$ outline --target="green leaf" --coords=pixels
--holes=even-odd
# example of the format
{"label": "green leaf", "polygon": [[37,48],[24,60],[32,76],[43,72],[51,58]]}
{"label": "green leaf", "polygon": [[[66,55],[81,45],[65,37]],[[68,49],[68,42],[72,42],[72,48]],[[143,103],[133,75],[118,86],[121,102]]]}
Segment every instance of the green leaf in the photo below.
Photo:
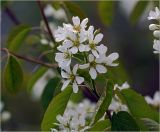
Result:
{"label": "green leaf", "polygon": [[40,67],[35,73],[34,72],[30,79],[28,83],[27,90],[30,91],[31,91],[34,85],[38,79],[41,79],[39,78],[43,76],[42,75],[46,72],[48,68],[44,67]]}
{"label": "green leaf", "polygon": [[114,17],[114,3],[116,2],[112,1],[99,1],[98,6],[98,12],[102,22],[107,26],[111,25],[112,22]]}
{"label": "green leaf", "polygon": [[22,43],[25,39],[29,33],[31,29],[30,26],[26,25],[20,25],[15,27],[11,30],[11,31],[8,37],[7,42],[7,48],[11,51],[17,51],[20,47]]}
{"label": "green leaf", "polygon": [[122,111],[118,112],[117,114],[115,113],[113,114],[111,122],[111,130],[114,131],[139,131],[139,129],[135,121],[128,112]]}
{"label": "green leaf", "polygon": [[86,16],[84,12],[76,3],[68,1],[64,1],[64,3],[66,6],[68,10],[71,14],[73,16],[77,16],[81,18],[82,19],[86,18]]}
{"label": "green leaf", "polygon": [[49,129],[54,127],[54,124],[52,124],[57,122],[56,117],[58,114],[63,115],[64,112],[70,97],[72,93],[72,89],[70,85],[69,87],[68,87],[62,92],[55,97],[53,99],[50,103],[44,115],[41,126],[42,131],[49,131],[51,130]]}
{"label": "green leaf", "polygon": [[41,97],[41,101],[44,108],[45,110],[47,108],[49,104],[53,97],[54,93],[54,92],[56,88],[59,84],[60,80],[58,77],[56,77],[54,78],[49,80],[47,84],[44,89],[43,93]]}
{"label": "green leaf", "polygon": [[112,99],[113,89],[113,82],[112,84],[109,80],[107,83],[107,86],[104,91],[99,100],[97,104],[97,106],[93,121],[90,123],[93,124],[99,120],[104,114],[107,110],[110,104]]}
{"label": "green leaf", "polygon": [[153,120],[152,120],[148,118],[145,118],[141,119],[147,127],[148,127],[149,131],[159,131],[160,129],[160,124],[159,124]]}
{"label": "green leaf", "polygon": [[4,82],[5,86],[8,90],[10,92],[15,94],[16,93],[20,90],[23,80],[23,72],[21,68],[20,64],[16,58],[14,56],[10,55],[9,56],[5,69],[4,76]]}
{"label": "green leaf", "polygon": [[110,122],[107,118],[106,120],[102,120],[96,123],[89,129],[86,131],[103,131],[107,128],[111,126]]}
{"label": "green leaf", "polygon": [[131,89],[125,89],[121,91],[121,93],[126,102],[127,105],[132,115],[136,118],[149,118],[154,120],[158,122],[159,122],[159,116],[158,112],[152,109],[146,102],[143,96],[142,96],[133,90]]}
{"label": "green leaf", "polygon": [[132,24],[136,24],[141,16],[144,12],[149,2],[150,1],[138,1],[133,9],[133,10],[130,16],[130,20]]}

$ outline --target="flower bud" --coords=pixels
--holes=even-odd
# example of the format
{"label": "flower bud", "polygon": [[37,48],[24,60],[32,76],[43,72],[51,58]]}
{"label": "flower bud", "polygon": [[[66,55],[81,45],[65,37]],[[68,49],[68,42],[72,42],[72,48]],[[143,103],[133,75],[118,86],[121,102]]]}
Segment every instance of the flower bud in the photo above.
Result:
{"label": "flower bud", "polygon": [[158,25],[154,24],[150,24],[149,27],[149,29],[153,31],[158,29]]}
{"label": "flower bud", "polygon": [[160,38],[160,30],[155,30],[153,33],[153,34],[156,38]]}

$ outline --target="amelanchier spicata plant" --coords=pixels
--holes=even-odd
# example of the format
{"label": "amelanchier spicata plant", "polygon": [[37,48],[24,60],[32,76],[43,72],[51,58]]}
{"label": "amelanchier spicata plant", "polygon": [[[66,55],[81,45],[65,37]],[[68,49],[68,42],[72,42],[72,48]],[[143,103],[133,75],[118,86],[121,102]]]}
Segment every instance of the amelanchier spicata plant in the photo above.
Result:
{"label": "amelanchier spicata plant", "polygon": [[[45,111],[41,125],[41,131],[68,132],[102,131],[159,131],[159,114],[155,108],[160,108],[160,91],[156,92],[152,98],[149,96],[144,97],[138,93],[126,82],[122,83],[128,76],[124,69],[115,61],[119,58],[119,54],[115,52],[109,54],[107,53],[108,49],[105,43],[102,42],[104,36],[99,29],[95,29],[94,25],[89,25],[89,19],[79,13],[79,9],[68,1],[57,1],[52,3],[51,1],[37,1],[43,20],[40,23],[40,27],[31,27],[27,25],[23,25],[17,26],[17,29],[10,35],[8,40],[9,44],[7,48],[2,48],[1,50],[7,53],[8,57],[4,73],[5,86],[10,92],[15,94],[19,91],[22,84],[23,72],[18,61],[20,59],[34,63],[38,66],[38,70],[36,69],[27,86],[27,90],[32,92],[33,99],[39,99],[40,97]],[[18,51],[18,47],[27,36],[34,34],[43,48],[38,48],[41,54],[37,59],[33,57],[22,56],[14,52]],[[160,53],[160,11],[157,6],[154,11],[150,11],[148,19],[151,20],[155,20],[156,24],[150,24],[149,29],[152,30],[155,38],[153,46],[154,50],[154,53]],[[2,118],[2,122],[10,119],[11,115],[5,111],[3,113],[3,103],[0,101],[0,109]],[[36,29],[41,30],[40,35],[36,36],[33,32],[29,32]],[[56,64],[52,64],[53,60],[53,55],[56,62]],[[61,74],[61,78],[57,75],[57,71]],[[70,23],[63,23],[70,20]],[[62,26],[57,26],[63,22]],[[71,18],[72,14],[76,15]],[[94,100],[91,102],[87,99]],[[29,39],[34,38],[34,35]],[[81,21],[80,18],[84,18]],[[72,11],[76,9],[73,13]]]}
{"label": "amelanchier spicata plant", "polygon": [[[88,20],[88,18],[84,18],[81,22],[79,17],[77,15],[76,17],[72,17],[72,20],[73,24],[63,24],[63,27],[58,27],[57,31],[55,33],[55,38],[56,42],[60,42],[62,44],[56,48],[59,52],[56,53],[55,59],[58,63],[58,65],[61,69],[61,74],[64,79],[66,79],[63,84],[62,89],[63,90],[70,84],[74,85],[73,86],[73,90],[76,94],[78,91],[78,85],[82,84],[85,81],[83,77],[78,76],[78,74],[76,73],[78,69],[84,69],[88,68],[89,69],[89,73],[92,79],[95,80],[97,76],[97,74],[106,73],[107,71],[107,66],[116,66],[119,64],[113,62],[119,57],[118,53],[113,53],[108,56],[106,56],[107,48],[105,45],[100,43],[103,38],[103,34],[98,31],[99,30],[94,30],[94,26],[87,26]],[[72,64],[72,59],[79,54],[83,56],[83,60],[79,64],[77,61]],[[75,66],[71,65],[75,64]],[[69,70],[73,68],[73,70]]]}
{"label": "amelanchier spicata plant", "polygon": [[158,22],[155,24],[151,24],[149,25],[149,29],[152,31],[154,31],[153,34],[156,39],[154,39],[153,49],[155,50],[154,53],[158,53],[159,55],[160,51],[160,11],[157,6],[156,8],[155,6],[155,11],[150,11],[148,18],[148,20],[155,20]]}

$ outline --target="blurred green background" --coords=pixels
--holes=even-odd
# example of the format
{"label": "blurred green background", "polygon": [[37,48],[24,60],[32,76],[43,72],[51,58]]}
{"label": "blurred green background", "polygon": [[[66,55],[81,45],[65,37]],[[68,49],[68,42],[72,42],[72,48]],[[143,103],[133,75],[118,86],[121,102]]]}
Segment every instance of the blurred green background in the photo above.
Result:
{"label": "blurred green background", "polygon": [[[120,56],[119,60],[120,64],[120,68],[116,68],[119,73],[118,79],[125,81],[128,81],[132,88],[139,92],[143,95],[148,95],[153,96],[154,92],[158,90],[159,84],[159,74],[158,55],[153,54],[153,40],[154,38],[151,31],[148,28],[150,23],[147,19],[150,10],[154,8],[156,1],[141,1],[139,4],[137,0],[122,0],[120,1],[73,1],[73,3],[78,5],[90,20],[90,24],[100,29],[104,36],[103,42],[108,48],[109,53],[114,52],[118,52]],[[33,99],[30,94],[26,91],[26,87],[29,79],[35,71],[39,66],[27,62],[23,62],[23,69],[25,74],[23,86],[23,90],[16,95],[12,95],[8,93],[3,85],[3,72],[6,59],[1,62],[1,83],[2,81],[1,90],[1,98],[5,105],[5,109],[11,112],[11,118],[8,122],[2,123],[2,130],[33,130],[40,130],[40,125],[44,112],[41,101],[40,99]],[[7,11],[8,7],[16,17],[19,22],[22,23],[28,24],[34,27],[39,26],[42,19],[39,9],[35,1],[12,1],[3,6],[1,10],[1,46],[4,47],[6,46],[6,40],[10,30],[15,26],[15,24],[8,15]],[[28,56],[30,55],[36,57],[41,53],[41,44],[31,45],[25,42],[21,48],[18,53]],[[138,3],[140,7],[135,9]],[[63,23],[59,23],[60,27]],[[40,32],[36,32],[37,34]],[[4,54],[0,54],[3,56]]]}

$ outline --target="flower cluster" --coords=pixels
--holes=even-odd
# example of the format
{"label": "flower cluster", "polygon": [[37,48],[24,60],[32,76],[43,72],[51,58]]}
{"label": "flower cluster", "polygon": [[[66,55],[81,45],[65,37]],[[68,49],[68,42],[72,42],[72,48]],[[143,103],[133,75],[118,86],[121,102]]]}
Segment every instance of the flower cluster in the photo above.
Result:
{"label": "flower cluster", "polygon": [[148,20],[154,20],[158,21],[158,24],[151,24],[149,25],[149,29],[152,31],[154,31],[153,34],[156,39],[154,41],[153,47],[155,51],[153,52],[156,53],[160,53],[160,11],[157,6],[155,9],[155,11],[150,11],[149,15]]}
{"label": "flower cluster", "polygon": [[[106,56],[107,48],[104,44],[99,44],[103,38],[103,34],[101,32],[100,34],[98,30],[95,30],[93,26],[89,26],[87,29],[88,18],[83,19],[81,22],[78,16],[72,18],[73,24],[63,24],[63,27],[58,27],[58,28],[55,32],[54,36],[57,43],[58,42],[62,44],[61,45],[57,47],[58,51],[60,52],[56,53],[55,59],[58,63],[59,67],[60,67],[62,72],[62,77],[67,80],[65,80],[63,86],[62,85],[62,90],[66,88],[70,83],[73,84],[73,90],[76,94],[78,91],[78,85],[84,82],[84,78],[79,76],[78,77],[77,70],[80,69],[89,69],[89,73],[92,79],[96,79],[98,73],[106,73],[107,71],[106,65],[107,66],[117,66],[118,64],[113,62],[119,57],[118,53],[113,53],[108,56]],[[73,57],[74,59],[76,55],[82,55],[84,59],[81,61],[84,63],[78,64],[77,63],[73,66],[71,65]],[[71,67],[73,67],[73,70],[71,70]]]}
{"label": "flower cluster", "polygon": [[54,132],[62,131],[66,131],[70,132],[70,131],[74,132],[74,131],[78,132],[76,131],[82,132],[89,128],[89,127],[86,120],[91,118],[93,115],[94,109],[95,111],[96,104],[90,102],[90,101],[86,99],[84,100],[80,103],[78,104],[74,104],[74,103],[70,101],[69,104],[68,104],[63,116],[59,115],[57,115],[57,119],[58,123],[53,123],[55,124],[59,127],[56,129],[52,129],[54,128],[50,129]]}

